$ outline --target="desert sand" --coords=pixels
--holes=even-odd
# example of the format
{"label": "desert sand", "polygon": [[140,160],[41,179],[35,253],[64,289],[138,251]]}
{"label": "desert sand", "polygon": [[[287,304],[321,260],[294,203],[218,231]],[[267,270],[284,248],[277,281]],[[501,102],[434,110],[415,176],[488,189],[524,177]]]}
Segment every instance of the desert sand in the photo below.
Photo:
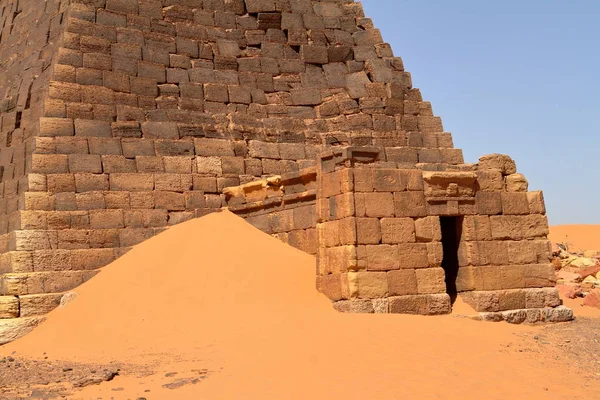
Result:
{"label": "desert sand", "polygon": [[70,398],[163,399],[432,399],[590,399],[600,392],[600,381],[588,378],[576,364],[550,347],[536,343],[536,336],[544,328],[479,322],[455,316],[361,315],[340,314],[333,310],[328,300],[315,290],[315,259],[259,231],[231,213],[223,212],[181,224],[137,246],[127,254],[102,270],[96,277],[76,289],[76,299],[49,314],[46,322],[22,339],[0,348],[0,357],[11,354],[15,357],[93,363],[137,365],[152,372],[140,377],[126,368],[112,381],[87,387]]}
{"label": "desert sand", "polygon": [[569,243],[569,251],[596,250],[600,251],[600,225],[558,225],[550,227],[550,233],[549,238],[552,242],[563,243]]}

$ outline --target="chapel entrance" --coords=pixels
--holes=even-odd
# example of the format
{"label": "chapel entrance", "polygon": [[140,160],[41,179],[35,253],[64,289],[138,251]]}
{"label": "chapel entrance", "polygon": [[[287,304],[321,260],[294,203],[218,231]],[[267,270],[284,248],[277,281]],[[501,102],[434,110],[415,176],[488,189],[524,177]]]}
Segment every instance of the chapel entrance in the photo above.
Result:
{"label": "chapel entrance", "polygon": [[455,302],[458,294],[456,280],[457,280],[459,265],[458,253],[462,232],[462,227],[463,217],[440,217],[442,239],[443,253],[442,267],[445,273],[446,292],[450,296],[452,304]]}

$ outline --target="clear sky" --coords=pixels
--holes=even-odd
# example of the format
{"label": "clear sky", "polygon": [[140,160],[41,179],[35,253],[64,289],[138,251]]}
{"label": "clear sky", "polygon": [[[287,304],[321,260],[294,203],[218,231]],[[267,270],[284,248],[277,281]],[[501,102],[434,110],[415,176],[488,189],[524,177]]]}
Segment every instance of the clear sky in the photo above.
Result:
{"label": "clear sky", "polygon": [[501,1],[461,0],[362,0],[365,12],[382,32],[385,41],[391,44],[395,54],[403,58],[405,67],[412,75],[414,87],[420,88],[425,100],[431,101],[435,114],[442,117],[446,131],[452,132],[455,146],[463,149],[466,162],[476,162],[480,156],[492,153],[509,154],[516,161],[518,170],[528,178],[531,190],[544,190],[550,224],[600,224],[600,9],[600,0],[507,0]]}

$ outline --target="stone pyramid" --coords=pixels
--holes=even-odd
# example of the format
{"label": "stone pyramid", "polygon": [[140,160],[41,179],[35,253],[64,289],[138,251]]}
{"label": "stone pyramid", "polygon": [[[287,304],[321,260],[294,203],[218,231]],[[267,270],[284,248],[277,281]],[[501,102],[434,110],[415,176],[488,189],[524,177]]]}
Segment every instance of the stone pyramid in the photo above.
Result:
{"label": "stone pyramid", "polygon": [[[0,0],[0,171],[2,191],[0,233],[0,340],[8,341],[35,325],[42,315],[58,305],[63,294],[93,276],[97,268],[106,265],[138,243],[178,223],[230,206],[265,230],[320,257],[319,287],[343,310],[432,313],[431,302],[441,301],[441,312],[447,311],[450,300],[422,297],[445,291],[427,284],[445,279],[441,261],[418,261],[441,252],[439,215],[458,215],[469,234],[460,247],[461,270],[470,273],[465,287],[480,312],[558,306],[553,285],[554,273],[548,261],[547,225],[541,192],[527,193],[527,184],[507,156],[491,156],[474,165],[467,165],[430,105],[412,85],[410,75],[363,11],[361,3],[345,0]],[[317,204],[335,204],[334,196],[363,191],[354,185],[365,172],[380,185],[363,190],[388,193],[401,208],[420,209],[418,213],[348,210],[348,216],[338,218]],[[409,239],[356,238],[357,218],[365,218],[375,230],[393,226],[393,237],[405,228]],[[354,237],[346,244],[324,238],[336,219],[352,218]],[[375,276],[367,262],[342,252],[350,248],[367,253],[363,239],[369,243],[369,259],[378,265]],[[412,181],[417,192],[407,195],[409,186],[393,187],[395,179]],[[328,191],[326,179],[354,184]],[[405,280],[419,285],[408,291],[393,289]],[[252,209],[247,193],[262,193]],[[389,305],[394,295],[413,305]],[[367,203],[383,204],[381,193]],[[398,270],[399,259],[413,260]],[[522,288],[539,288],[534,296]],[[504,291],[483,295],[475,291]],[[490,223],[490,214],[501,218]]]}

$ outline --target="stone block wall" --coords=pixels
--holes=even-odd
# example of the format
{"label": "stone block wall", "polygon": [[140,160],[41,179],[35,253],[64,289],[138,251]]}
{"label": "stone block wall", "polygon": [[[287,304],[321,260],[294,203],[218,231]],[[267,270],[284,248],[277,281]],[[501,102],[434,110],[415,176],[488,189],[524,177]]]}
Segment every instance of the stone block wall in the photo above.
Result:
{"label": "stone block wall", "polygon": [[[389,155],[407,165],[424,162],[454,164],[462,162],[462,155],[418,89],[413,88],[409,74],[357,2],[303,0],[261,1],[214,1],[190,0],[175,3],[158,0],[53,0],[40,4],[37,0],[0,1],[2,35],[0,53],[5,61],[0,67],[0,115],[6,146],[0,149],[0,164],[3,168],[0,226],[0,294],[13,297],[42,296],[49,305],[56,305],[57,293],[71,289],[92,276],[93,270],[110,262],[136,244],[177,223],[217,210],[226,203],[222,190],[271,176],[295,172],[314,165],[317,155],[329,146],[352,145],[401,146]],[[312,240],[292,235],[290,241]],[[49,308],[39,307],[40,315]]]}
{"label": "stone block wall", "polygon": [[[460,294],[477,311],[485,313],[485,318],[532,322],[570,318],[569,311],[562,308],[554,309],[562,303],[554,286],[556,278],[551,264],[547,221],[541,192],[527,192],[528,184],[524,177],[517,173],[513,162],[507,156],[495,155],[482,158],[479,164],[458,166],[455,170],[431,171],[403,168],[385,159],[385,153],[375,148],[347,148],[331,151],[322,156],[318,172],[317,209],[317,237],[319,245],[317,287],[343,312],[380,312],[426,314],[445,314],[451,311],[452,297]],[[453,217],[455,248],[445,239],[442,226],[445,217]],[[490,175],[496,182],[496,186],[489,186]],[[503,163],[510,163],[510,168],[502,167]],[[454,257],[456,266],[449,265]]]}
{"label": "stone block wall", "polygon": [[316,167],[311,167],[300,171],[272,177],[236,187],[225,189],[224,193],[229,210],[244,218],[251,224],[259,229],[300,250],[316,256],[318,247],[316,231]]}

